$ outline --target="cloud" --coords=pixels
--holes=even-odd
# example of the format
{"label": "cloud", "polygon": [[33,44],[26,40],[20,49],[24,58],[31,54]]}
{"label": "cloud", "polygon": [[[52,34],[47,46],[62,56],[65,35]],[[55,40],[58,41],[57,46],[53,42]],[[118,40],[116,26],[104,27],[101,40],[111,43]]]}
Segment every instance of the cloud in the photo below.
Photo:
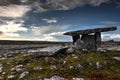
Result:
{"label": "cloud", "polygon": [[9,5],[7,6],[0,6],[0,17],[13,17],[11,18],[21,17],[27,13],[27,12],[31,10],[30,6],[20,5]]}
{"label": "cloud", "polygon": [[55,10],[68,10],[73,9],[77,7],[81,7],[86,5],[97,6],[98,6],[103,3],[106,3],[111,0],[0,0],[0,16],[7,17],[19,17],[23,16],[26,12],[30,11],[32,8],[37,9],[33,11],[36,12],[41,12]]}
{"label": "cloud", "polygon": [[117,5],[116,8],[120,8],[120,0],[113,0],[113,2]]}
{"label": "cloud", "polygon": [[21,27],[22,25],[22,23],[20,23],[18,24],[13,21],[9,21],[8,23],[7,21],[7,24],[0,25],[0,31],[9,33],[10,32],[11,33],[21,31],[27,31],[27,29],[23,27]]}
{"label": "cloud", "polygon": [[112,21],[102,21],[99,23],[107,25],[111,25],[120,24],[120,22]]}
{"label": "cloud", "polygon": [[34,27],[35,26],[31,27],[33,32],[37,34],[47,34],[51,33],[56,32],[67,29],[68,27],[69,29],[69,25],[56,25],[58,26],[48,25],[50,26],[46,26]]}
{"label": "cloud", "polygon": [[73,9],[77,7],[81,7],[86,5],[97,6],[98,6],[103,3],[106,3],[111,0],[46,0],[44,3],[40,2],[34,2],[34,4],[38,9],[36,10],[41,11],[54,10],[68,10]]}
{"label": "cloud", "polygon": [[[70,25],[56,25],[56,26],[55,25],[53,26],[53,25],[48,25],[48,26],[39,26],[39,27],[35,27],[33,26],[33,27],[31,27],[31,30],[33,34],[33,37],[35,37],[35,35],[39,36],[39,39],[36,40],[42,40],[42,41],[66,41],[67,39],[66,38],[68,38],[68,37],[64,36],[63,33],[66,31],[66,29],[70,27]],[[36,39],[36,38],[33,38],[33,39]],[[69,38],[70,38],[70,37]]]}
{"label": "cloud", "polygon": [[104,40],[112,40],[110,39],[120,40],[120,34],[102,34],[103,41]]}
{"label": "cloud", "polygon": [[49,19],[43,18],[42,20],[49,24],[52,23],[56,23],[59,22],[55,19]]}
{"label": "cloud", "polygon": [[14,4],[18,4],[19,5],[20,4],[20,0],[0,0],[0,5],[3,6]]}
{"label": "cloud", "polygon": [[0,38],[4,38],[13,37],[19,37],[20,36],[18,32],[20,31],[21,32],[26,32],[28,30],[26,29],[28,28],[22,27],[22,20],[21,23],[15,23],[15,21],[7,21],[9,22],[5,22],[7,23],[5,24],[0,25],[0,32],[2,32],[2,35],[1,33]]}

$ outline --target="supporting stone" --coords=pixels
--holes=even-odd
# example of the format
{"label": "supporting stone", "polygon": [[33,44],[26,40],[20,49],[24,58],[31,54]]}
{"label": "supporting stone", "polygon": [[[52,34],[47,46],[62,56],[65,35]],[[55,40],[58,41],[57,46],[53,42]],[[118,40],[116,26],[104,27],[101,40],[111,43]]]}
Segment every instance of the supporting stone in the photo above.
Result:
{"label": "supporting stone", "polygon": [[73,45],[79,38],[80,40],[80,35],[79,34],[77,35],[72,36],[73,41]]}
{"label": "supporting stone", "polygon": [[87,34],[83,34],[81,38],[82,42],[83,42],[82,45],[82,49],[95,50],[96,49],[96,45],[95,42],[96,44],[95,40],[95,36],[93,35]]}
{"label": "supporting stone", "polygon": [[102,33],[99,32],[95,33],[95,40],[96,48],[100,48],[101,46],[101,34]]}

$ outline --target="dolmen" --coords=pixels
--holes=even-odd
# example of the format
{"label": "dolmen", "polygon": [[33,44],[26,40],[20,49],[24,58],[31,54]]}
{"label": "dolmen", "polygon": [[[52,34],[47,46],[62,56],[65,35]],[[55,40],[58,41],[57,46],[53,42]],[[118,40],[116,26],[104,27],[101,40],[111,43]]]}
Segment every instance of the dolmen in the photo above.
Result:
{"label": "dolmen", "polygon": [[113,31],[117,29],[117,27],[107,27],[105,28],[98,28],[92,29],[80,30],[67,32],[62,35],[65,35],[72,36],[73,41],[73,45],[78,45],[76,46],[80,49],[95,50],[98,50],[96,49],[101,47],[101,32]]}

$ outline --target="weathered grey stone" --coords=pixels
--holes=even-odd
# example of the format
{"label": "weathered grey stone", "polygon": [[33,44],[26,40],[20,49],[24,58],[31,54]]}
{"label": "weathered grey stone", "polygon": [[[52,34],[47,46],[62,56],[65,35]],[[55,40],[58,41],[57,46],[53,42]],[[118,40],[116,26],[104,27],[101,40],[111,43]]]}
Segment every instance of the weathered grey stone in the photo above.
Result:
{"label": "weathered grey stone", "polygon": [[73,78],[73,80],[84,80],[84,78]]}
{"label": "weathered grey stone", "polygon": [[24,66],[21,64],[19,65],[17,65],[16,68],[22,68]]}
{"label": "weathered grey stone", "polygon": [[97,64],[96,65],[97,69],[100,69],[102,66],[99,61],[95,63]]}
{"label": "weathered grey stone", "polygon": [[28,71],[24,71],[26,72],[21,73],[19,78],[22,79],[30,73]]}
{"label": "weathered grey stone", "polygon": [[54,76],[49,79],[51,80],[67,80],[65,78],[57,76]]}
{"label": "weathered grey stone", "polygon": [[32,54],[31,55],[36,57],[45,56],[50,56],[60,53],[64,52],[67,48],[68,50],[68,46],[52,46],[50,47],[42,48],[35,50],[30,50],[27,52]]}
{"label": "weathered grey stone", "polygon": [[64,35],[68,35],[73,36],[77,34],[87,34],[100,32],[112,31],[117,29],[117,27],[107,27],[105,28],[98,28],[92,29],[80,30],[68,32],[64,33]]}
{"label": "weathered grey stone", "polygon": [[120,57],[114,57],[112,58],[118,61],[120,61]]}
{"label": "weathered grey stone", "polygon": [[50,68],[51,70],[55,70],[57,67],[55,65],[51,65]]}
{"label": "weathered grey stone", "polygon": [[69,69],[73,69],[74,67],[73,66],[69,66]]}
{"label": "weathered grey stone", "polygon": [[76,68],[79,72],[80,71],[84,68],[83,67],[81,64],[77,64]]}
{"label": "weathered grey stone", "polygon": [[68,80],[62,77],[58,76],[54,75],[56,76],[52,76],[51,78],[44,78],[44,80]]}
{"label": "weathered grey stone", "polygon": [[8,80],[13,80],[15,77],[15,75],[9,75],[8,78]]}
{"label": "weathered grey stone", "polygon": [[3,67],[0,67],[0,73],[2,73],[3,69]]}
{"label": "weathered grey stone", "polygon": [[35,67],[34,70],[37,71],[42,71],[44,69],[41,67]]}
{"label": "weathered grey stone", "polygon": [[24,72],[24,69],[20,68],[17,68],[15,69],[17,73],[20,73]]}

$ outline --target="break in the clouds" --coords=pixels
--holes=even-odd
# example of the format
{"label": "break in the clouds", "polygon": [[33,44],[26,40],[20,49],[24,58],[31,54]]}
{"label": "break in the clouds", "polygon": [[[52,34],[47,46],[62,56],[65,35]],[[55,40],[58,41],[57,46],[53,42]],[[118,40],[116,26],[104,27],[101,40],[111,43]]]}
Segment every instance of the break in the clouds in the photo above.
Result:
{"label": "break in the clouds", "polygon": [[49,25],[50,26],[46,26],[34,27],[35,26],[31,27],[33,32],[37,34],[49,34],[55,32],[56,32],[67,29],[71,26],[67,25],[59,25],[55,26]]}
{"label": "break in the clouds", "polygon": [[58,22],[57,19],[49,19],[43,18],[42,20],[49,24],[52,23],[57,23]]}
{"label": "break in the clouds", "polygon": [[20,34],[18,33],[19,31],[22,32],[26,32],[27,30],[27,28],[23,27],[22,28],[22,23],[15,23],[15,21],[8,21],[10,22],[6,22],[6,24],[0,25],[0,38],[7,38],[11,37],[9,38],[14,37],[20,37]]}
{"label": "break in the clouds", "polygon": [[99,23],[106,25],[111,25],[120,24],[120,22],[112,21],[102,21]]}

